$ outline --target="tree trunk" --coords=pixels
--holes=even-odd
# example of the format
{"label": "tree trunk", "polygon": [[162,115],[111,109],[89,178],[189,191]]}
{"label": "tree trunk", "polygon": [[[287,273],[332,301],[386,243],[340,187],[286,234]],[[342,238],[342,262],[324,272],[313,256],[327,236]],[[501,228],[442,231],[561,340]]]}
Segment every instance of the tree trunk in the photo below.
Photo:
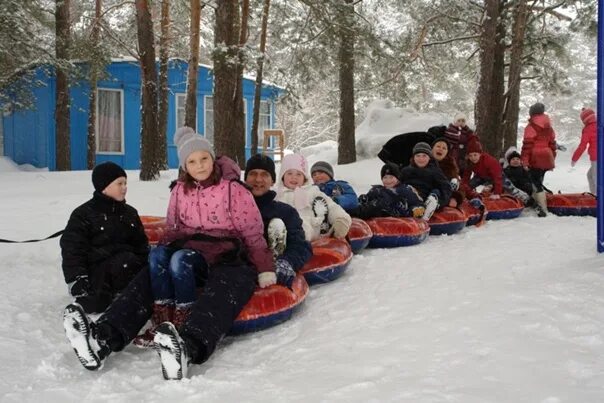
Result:
{"label": "tree trunk", "polygon": [[339,30],[341,43],[338,56],[339,62],[340,113],[340,125],[338,141],[338,164],[344,164],[356,162],[355,129],[354,100],[354,52],[355,32],[354,9],[353,0],[344,0],[340,13],[340,25]]}
{"label": "tree trunk", "polygon": [[[97,84],[99,73],[98,59],[94,61],[92,57],[89,62],[90,68],[90,85],[89,106],[87,140],[87,169],[92,170],[96,163],[96,120],[97,98]],[[95,50],[99,48],[100,23],[102,4],[102,0],[95,0],[95,17],[93,21],[91,35],[92,45]],[[96,57],[98,52],[93,52]]]}
{"label": "tree trunk", "polygon": [[[239,36],[239,12],[237,0],[225,0],[220,2],[216,9],[215,42],[216,46],[213,53],[214,69],[214,143],[216,155],[226,155],[236,159],[241,155],[243,150],[240,149],[241,139],[245,137],[242,128],[242,122],[237,122],[242,117],[241,103],[237,100],[239,48],[238,44]],[[239,164],[245,163],[240,160]]]}
{"label": "tree trunk", "polygon": [[244,110],[245,106],[243,99],[243,76],[245,52],[244,48],[248,35],[249,0],[242,0],[238,47],[237,48],[237,83],[235,95],[235,112],[234,131],[237,135],[234,139],[236,146],[236,150],[235,159],[241,168],[245,168],[246,157],[245,153],[246,141],[246,127],[245,114]]}
{"label": "tree trunk", "polygon": [[185,112],[185,125],[197,130],[197,96],[198,74],[200,39],[200,29],[201,7],[200,0],[190,0],[191,13],[190,28],[190,55],[188,63],[186,99]]}
{"label": "tree trunk", "polygon": [[522,52],[523,54],[527,18],[528,20],[528,8],[526,0],[518,0],[514,12],[514,20],[512,30],[512,41],[509,68],[508,77],[508,84],[506,101],[504,110],[503,129],[504,150],[512,146],[517,146],[519,111],[520,91],[522,64]]}
{"label": "tree trunk", "polygon": [[169,101],[168,100],[169,93],[168,80],[168,64],[169,54],[170,32],[170,0],[162,0],[161,7],[159,50],[160,57],[159,64],[159,92],[158,115],[158,161],[160,164],[160,169],[168,169],[167,158],[167,125]]}
{"label": "tree trunk", "polygon": [[263,69],[265,57],[267,31],[270,6],[270,0],[265,0],[263,8],[261,27],[260,50],[260,55],[257,61],[258,67],[256,78],[253,111],[251,135],[251,155],[254,155],[258,153],[258,146],[259,136],[258,138],[259,115],[263,74]]}
{"label": "tree trunk", "polygon": [[70,0],[56,0],[55,16],[56,20],[56,36],[55,49],[57,61],[56,70],[56,91],[55,95],[56,103],[55,115],[56,137],[56,147],[55,151],[57,171],[66,171],[71,170],[70,141],[70,112],[69,81],[68,74],[61,65],[69,63],[70,31]]}
{"label": "tree trunk", "polygon": [[158,153],[159,141],[157,119],[158,107],[157,74],[155,61],[154,34],[148,0],[135,0],[138,40],[141,69],[141,158],[140,180],[145,181],[158,179],[161,166]]}

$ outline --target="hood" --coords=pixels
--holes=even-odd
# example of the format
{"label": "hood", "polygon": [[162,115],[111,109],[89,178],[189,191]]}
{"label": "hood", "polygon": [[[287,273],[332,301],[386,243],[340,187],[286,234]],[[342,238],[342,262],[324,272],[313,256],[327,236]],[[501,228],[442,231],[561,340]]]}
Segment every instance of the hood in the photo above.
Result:
{"label": "hood", "polygon": [[549,116],[546,114],[538,114],[540,115],[535,115],[529,119],[529,123],[530,122],[541,128],[550,128],[551,124]]}

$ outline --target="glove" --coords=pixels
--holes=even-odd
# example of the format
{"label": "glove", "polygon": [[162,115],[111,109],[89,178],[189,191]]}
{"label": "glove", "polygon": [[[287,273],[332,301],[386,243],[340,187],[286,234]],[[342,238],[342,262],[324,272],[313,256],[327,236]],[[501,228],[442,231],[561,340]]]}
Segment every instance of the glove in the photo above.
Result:
{"label": "glove", "polygon": [[497,200],[500,199],[500,195],[496,194],[491,194],[489,197],[489,199],[493,200]]}
{"label": "glove", "polygon": [[290,288],[292,287],[292,284],[296,274],[290,263],[284,259],[277,259],[275,263],[275,271],[277,283]]}
{"label": "glove", "polygon": [[91,288],[88,277],[87,275],[77,276],[76,280],[68,284],[68,288],[70,295],[76,298],[79,297],[83,297],[87,296],[91,294]]}
{"label": "glove", "polygon": [[474,208],[479,209],[483,208],[485,206],[480,198],[474,198],[469,201],[469,202]]}
{"label": "glove", "polygon": [[258,275],[258,283],[260,287],[260,288],[264,288],[277,283],[275,282],[277,281],[275,272],[263,272]]}
{"label": "glove", "polygon": [[350,227],[349,223],[345,220],[340,219],[336,219],[332,226],[333,228],[333,234],[335,238],[342,239],[346,237],[350,228]]}
{"label": "glove", "polygon": [[459,184],[459,179],[455,178],[452,178],[450,181],[450,185],[452,190],[457,191],[459,188],[460,182]]}
{"label": "glove", "polygon": [[577,161],[571,161],[571,165],[570,163],[571,167],[574,167],[575,166]]}

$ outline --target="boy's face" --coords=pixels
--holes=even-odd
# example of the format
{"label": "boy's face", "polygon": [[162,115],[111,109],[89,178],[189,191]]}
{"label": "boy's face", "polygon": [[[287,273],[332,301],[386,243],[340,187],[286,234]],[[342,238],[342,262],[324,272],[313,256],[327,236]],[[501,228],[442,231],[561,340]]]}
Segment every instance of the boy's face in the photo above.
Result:
{"label": "boy's face", "polygon": [[522,162],[520,158],[519,157],[515,157],[509,160],[511,161],[509,162],[510,166],[514,167],[518,167],[522,166]]}
{"label": "boy's face", "polygon": [[392,188],[396,187],[399,183],[399,181],[397,177],[393,175],[387,174],[382,177],[382,180],[383,186],[387,188]]}
{"label": "boy's face", "polygon": [[482,154],[477,152],[473,152],[468,154],[468,158],[471,162],[475,164],[479,161],[481,155]]}
{"label": "boy's face", "polygon": [[322,184],[327,182],[331,179],[329,175],[326,173],[322,171],[314,171],[312,174],[313,183],[317,185]]}
{"label": "boy's face", "polygon": [[256,197],[261,196],[268,192],[273,184],[272,178],[269,172],[263,169],[253,169],[248,172],[245,182],[252,188],[252,194]]}
{"label": "boy's face", "polygon": [[423,168],[427,166],[430,160],[430,158],[428,154],[422,153],[418,153],[413,156],[413,159],[415,163],[419,168]]}
{"label": "boy's face", "polygon": [[303,186],[306,180],[304,175],[301,171],[293,169],[289,169],[291,170],[287,170],[283,176],[283,182],[285,186],[289,189],[294,189]]}
{"label": "boy's face", "polygon": [[109,184],[102,192],[105,195],[117,201],[124,201],[126,196],[127,190],[127,177],[119,177]]}

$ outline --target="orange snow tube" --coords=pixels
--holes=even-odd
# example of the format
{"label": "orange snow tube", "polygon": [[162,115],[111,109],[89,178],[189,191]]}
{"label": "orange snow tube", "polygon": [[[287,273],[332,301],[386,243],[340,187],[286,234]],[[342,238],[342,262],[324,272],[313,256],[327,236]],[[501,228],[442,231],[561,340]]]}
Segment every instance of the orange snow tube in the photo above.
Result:
{"label": "orange snow tube", "polygon": [[487,220],[510,219],[518,217],[522,212],[524,208],[524,204],[518,199],[512,196],[503,194],[500,198],[495,200],[485,197],[482,200],[488,213],[486,218]]}
{"label": "orange snow tube", "polygon": [[547,206],[549,211],[556,215],[563,216],[596,216],[596,196],[587,192],[585,193],[553,194],[547,194]]}
{"label": "orange snow tube", "polygon": [[155,246],[159,241],[165,233],[166,221],[165,217],[153,216],[140,216],[147,237],[150,245]]}
{"label": "orange snow tube", "polygon": [[368,224],[361,219],[353,217],[351,226],[347,236],[349,242],[353,253],[358,253],[367,247],[373,235],[372,231]]}
{"label": "orange snow tube", "polygon": [[424,241],[430,232],[430,228],[427,222],[421,219],[406,217],[382,217],[378,218],[371,218],[366,221],[374,234],[368,246],[370,248],[387,248],[403,246],[408,246],[418,244]]}
{"label": "orange snow tube", "polygon": [[440,235],[445,234],[450,235],[458,232],[465,227],[468,219],[464,213],[460,209],[449,207],[444,207],[434,213],[428,222],[430,229],[430,235]]}
{"label": "orange snow tube", "polygon": [[462,211],[463,211],[467,218],[466,226],[470,226],[474,225],[479,226],[483,224],[486,219],[486,214],[488,213],[485,208],[484,204],[479,208],[473,206],[469,201],[470,200],[465,199],[462,203],[460,207]]}
{"label": "orange snow tube", "polygon": [[309,285],[328,282],[338,278],[347,269],[352,257],[352,250],[350,245],[346,241],[333,238],[322,238],[312,242],[313,257],[298,271],[303,274]]}

